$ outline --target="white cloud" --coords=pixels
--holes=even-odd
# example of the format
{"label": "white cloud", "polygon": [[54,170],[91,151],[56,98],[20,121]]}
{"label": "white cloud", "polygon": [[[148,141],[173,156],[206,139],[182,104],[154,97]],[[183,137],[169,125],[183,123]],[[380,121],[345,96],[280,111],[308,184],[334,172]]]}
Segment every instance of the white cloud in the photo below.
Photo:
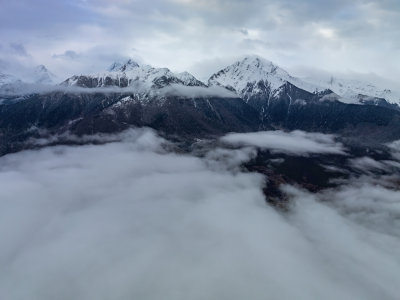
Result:
{"label": "white cloud", "polygon": [[60,92],[85,94],[102,93],[116,93],[121,94],[125,93],[127,94],[131,93],[138,94],[149,94],[153,97],[164,97],[175,96],[188,98],[211,97],[233,98],[237,98],[237,95],[233,92],[222,87],[214,86],[209,87],[191,86],[186,86],[179,84],[171,84],[165,87],[158,89],[150,89],[151,85],[143,82],[135,82],[127,87],[122,88],[114,86],[105,87],[87,88],[76,86],[50,85],[43,84],[23,83],[17,83],[0,90],[1,94],[12,95],[19,95],[37,93],[41,93]]}
{"label": "white cloud", "polygon": [[[400,280],[400,243],[397,235],[386,235],[385,229],[396,215],[383,213],[398,205],[397,192],[368,187],[359,194],[356,187],[346,189],[331,197],[352,200],[347,206],[353,209],[369,206],[368,211],[375,211],[386,220],[374,223],[373,231],[363,225],[375,214],[365,214],[359,218],[353,218],[350,213],[344,214],[336,207],[322,204],[316,201],[321,195],[314,196],[290,187],[285,190],[295,203],[290,213],[282,215],[266,204],[261,191],[265,181],[260,175],[240,172],[237,168],[231,173],[232,166],[252,157],[255,152],[250,148],[232,150],[216,149],[201,159],[190,155],[179,155],[162,150],[164,141],[148,130],[132,130],[119,137],[124,140],[103,145],[59,146],[7,155],[0,160],[0,298],[9,300],[18,299],[214,299],[360,299],[397,299]],[[227,162],[228,170],[223,163],[211,168],[215,161]],[[387,196],[381,206],[379,195]],[[362,203],[365,198],[369,199],[368,204]]]}
{"label": "white cloud", "polygon": [[237,94],[224,88],[216,86],[207,87],[187,86],[180,85],[176,84],[172,84],[159,90],[156,92],[166,96],[177,96],[193,98],[202,97],[215,97],[236,98]]}
{"label": "white cloud", "polygon": [[388,145],[392,152],[392,156],[396,159],[400,160],[400,140],[392,142]]}
{"label": "white cloud", "polygon": [[222,141],[233,145],[239,145],[254,146],[263,149],[268,149],[273,152],[300,155],[306,155],[314,153],[319,153],[338,154],[345,155],[345,151],[342,144],[335,141],[335,136],[326,134],[316,133],[309,133],[301,131],[284,132],[279,130],[275,131],[256,132],[248,133],[231,133],[221,138]]}
{"label": "white cloud", "polygon": [[384,163],[375,160],[369,157],[362,157],[360,158],[350,159],[350,164],[355,168],[367,172],[375,170],[384,170],[387,168]]}
{"label": "white cloud", "polygon": [[387,235],[391,235],[400,239],[400,202],[399,191],[389,185],[390,181],[383,182],[387,185],[386,187],[369,181],[367,177],[360,180],[355,180],[349,185],[344,186],[336,190],[328,191],[322,195],[322,199],[328,200],[329,203],[343,215],[368,229]]}

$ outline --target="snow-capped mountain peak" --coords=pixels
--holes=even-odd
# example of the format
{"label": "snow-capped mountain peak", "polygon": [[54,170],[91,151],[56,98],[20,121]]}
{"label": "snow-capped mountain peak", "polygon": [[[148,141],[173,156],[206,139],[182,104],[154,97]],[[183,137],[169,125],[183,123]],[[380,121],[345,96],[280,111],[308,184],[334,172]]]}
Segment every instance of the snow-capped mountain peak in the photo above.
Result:
{"label": "snow-capped mountain peak", "polygon": [[318,86],[304,82],[297,78],[292,76],[286,71],[270,61],[255,55],[250,55],[221,70],[210,77],[209,81],[209,85],[220,85],[235,90],[237,94],[246,100],[256,95],[262,95],[273,94],[287,82],[289,82],[298,87],[310,92],[321,90]]}
{"label": "snow-capped mountain peak", "polygon": [[179,84],[189,86],[204,86],[206,85],[195,78],[195,77],[187,72],[176,74],[172,72],[167,68],[155,68],[151,66],[143,64],[140,65],[131,59],[130,59],[122,63],[117,62],[113,63],[106,71],[100,73],[84,75],[76,75],[69,78],[61,84],[67,86],[77,86],[90,88],[97,87],[108,87],[112,86],[119,87],[127,87],[133,85],[138,85],[146,90],[150,88],[161,88],[171,84]]}
{"label": "snow-capped mountain peak", "polygon": [[[337,100],[349,103],[364,103],[367,96],[387,99],[391,102],[399,102],[399,94],[390,89],[380,89],[373,85],[353,80],[343,80],[333,77],[313,80],[308,78],[302,79],[291,75],[285,70],[274,63],[257,55],[249,55],[219,71],[210,77],[208,81],[208,86],[222,86],[234,92],[247,102],[251,99],[268,99],[275,98],[286,91],[287,83],[310,93],[335,93]],[[67,79],[61,85],[91,88],[98,87],[123,87],[134,86],[146,90],[154,88],[161,88],[173,84],[206,87],[207,85],[197,79],[188,72],[174,73],[167,68],[157,68],[144,64],[140,64],[131,59],[121,62],[115,62],[105,71],[99,73],[75,76]],[[42,66],[41,70],[46,69]]]}
{"label": "snow-capped mountain peak", "polygon": [[247,84],[247,82],[251,82],[263,80],[267,77],[271,77],[271,75],[276,75],[280,77],[289,77],[288,73],[274,64],[272,62],[255,55],[247,56],[243,60],[238,61],[215,74],[210,78],[211,83],[217,82],[221,84],[223,82],[233,87],[240,87],[241,83],[243,84]]}
{"label": "snow-capped mountain peak", "polygon": [[205,86],[205,84],[204,83],[200,81],[191,74],[185,71],[186,72],[178,73],[177,72],[176,77],[182,81],[184,85],[189,86]]}
{"label": "snow-capped mountain peak", "polygon": [[114,62],[107,70],[107,71],[112,72],[121,72],[130,71],[134,69],[139,67],[139,64],[133,60],[131,59],[126,60],[128,61],[122,62]]}
{"label": "snow-capped mountain peak", "polygon": [[335,76],[328,76],[326,77],[321,77],[317,78],[309,77],[305,78],[304,80],[331,90],[342,97],[341,101],[349,103],[358,103],[360,99],[364,96],[374,97],[381,98],[385,99],[391,103],[395,103],[400,104],[400,92],[392,90],[387,88],[383,88],[371,83],[359,80],[339,78]]}
{"label": "snow-capped mountain peak", "polygon": [[249,55],[251,56],[246,56],[243,60],[236,62],[235,65],[239,66],[253,73],[264,74],[273,74],[277,72],[287,73],[287,72],[281,69],[272,62],[256,55]]}
{"label": "snow-capped mountain peak", "polygon": [[55,83],[56,79],[56,76],[52,73],[43,65],[39,65],[35,67],[32,73],[32,80],[30,80],[34,83],[43,84],[51,84]]}

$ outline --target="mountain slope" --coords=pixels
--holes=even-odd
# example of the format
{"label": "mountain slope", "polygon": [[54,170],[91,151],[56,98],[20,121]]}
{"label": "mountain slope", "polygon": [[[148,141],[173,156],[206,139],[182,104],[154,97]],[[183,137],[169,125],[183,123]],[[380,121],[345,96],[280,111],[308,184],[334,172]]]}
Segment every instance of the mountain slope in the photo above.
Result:
{"label": "mountain slope", "polygon": [[141,101],[135,94],[125,92],[117,93],[77,93],[53,92],[45,94],[33,94],[22,99],[16,95],[14,99],[10,97],[4,104],[0,104],[0,155],[19,150],[29,137],[40,137],[42,132],[54,134],[60,134],[68,132],[80,135],[87,134],[119,132],[131,126],[139,127],[146,126],[167,134],[191,137],[200,137],[212,135],[220,135],[232,131],[242,132],[249,131],[255,131],[259,129],[258,112],[238,98],[228,98],[211,96],[207,97],[190,98],[175,96],[166,96],[163,102],[156,98],[146,102]]}

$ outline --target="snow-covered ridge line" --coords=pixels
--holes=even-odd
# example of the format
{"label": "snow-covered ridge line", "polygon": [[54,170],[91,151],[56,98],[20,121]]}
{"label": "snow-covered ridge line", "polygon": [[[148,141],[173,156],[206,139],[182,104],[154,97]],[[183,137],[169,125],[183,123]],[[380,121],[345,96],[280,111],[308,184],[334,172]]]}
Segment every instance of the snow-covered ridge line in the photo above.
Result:
{"label": "snow-covered ridge line", "polygon": [[258,56],[253,55],[251,56],[246,56],[243,60],[235,62],[235,63],[212,75],[208,81],[209,85],[217,85],[226,87],[234,90],[243,98],[247,100],[253,96],[268,90],[272,96],[278,89],[288,82],[302,89],[312,93],[324,90],[326,89],[324,87],[308,83],[290,75],[288,72],[271,62]]}
{"label": "snow-covered ridge line", "polygon": [[46,91],[50,89],[54,88],[54,85],[57,81],[57,77],[52,73],[43,65],[39,65],[25,74],[22,79],[13,75],[0,72],[0,93],[5,95],[10,94],[25,94],[29,92],[37,92]]}
{"label": "snow-covered ridge line", "polygon": [[329,89],[339,96],[340,101],[350,103],[361,103],[362,98],[366,96],[386,99],[388,102],[400,104],[400,92],[393,91],[389,89],[381,89],[370,83],[354,80],[346,80],[333,78],[326,80],[307,78],[303,79],[292,76],[285,70],[276,65],[272,62],[255,55],[247,56],[246,57],[219,71],[211,76],[208,81],[209,85],[215,85],[222,86],[235,91],[241,97],[246,101],[255,96],[260,95],[276,95],[280,88],[286,83],[290,83],[295,86],[311,93],[321,92]]}
{"label": "snow-covered ridge line", "polygon": [[157,68],[147,65],[141,65],[130,59],[124,63],[115,62],[106,71],[98,73],[85,75],[73,76],[64,81],[61,85],[68,86],[77,86],[89,88],[114,86],[125,87],[139,83],[148,87],[149,88],[161,88],[171,84],[179,84],[187,86],[197,86],[206,87],[203,83],[187,72],[180,73],[176,74],[172,72],[167,68]]}
{"label": "snow-covered ridge line", "polygon": [[318,85],[323,86],[333,91],[344,99],[348,99],[350,103],[351,102],[358,101],[360,95],[386,99],[388,102],[400,104],[400,92],[391,89],[378,87],[378,86],[371,83],[366,82],[358,80],[338,78],[332,76],[329,78],[315,78],[309,77],[302,79],[308,82]]}
{"label": "snow-covered ridge line", "polygon": [[[301,89],[311,93],[323,92],[329,90],[335,93],[338,100],[346,103],[369,104],[381,101],[375,98],[382,98],[391,103],[400,104],[400,92],[388,89],[380,88],[372,84],[357,80],[350,80],[335,78],[299,78],[292,75],[272,62],[255,55],[250,55],[228,66],[212,75],[206,84],[187,72],[175,73],[166,68],[157,68],[144,64],[140,64],[131,59],[121,62],[115,62],[104,71],[91,74],[75,75],[63,81],[60,85],[66,87],[97,88],[115,87],[119,88],[134,87],[139,85],[149,90],[162,88],[172,85],[180,85],[190,87],[206,87],[219,86],[234,92],[245,101],[255,97],[277,97],[285,84],[289,83]],[[45,66],[41,65],[32,70],[29,80],[22,80],[11,75],[0,74],[0,91],[18,91],[29,85],[29,89],[33,90],[31,84],[48,85],[54,85],[56,78]]]}

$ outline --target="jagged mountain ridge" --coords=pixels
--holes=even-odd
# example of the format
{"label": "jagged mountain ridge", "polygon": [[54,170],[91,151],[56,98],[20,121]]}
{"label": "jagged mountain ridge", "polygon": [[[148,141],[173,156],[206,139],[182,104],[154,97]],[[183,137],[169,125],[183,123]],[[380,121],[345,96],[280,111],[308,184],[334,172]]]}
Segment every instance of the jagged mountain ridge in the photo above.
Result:
{"label": "jagged mountain ridge", "polygon": [[41,90],[43,86],[50,87],[54,86],[58,80],[56,76],[51,72],[43,65],[39,65],[34,68],[28,71],[20,78],[14,75],[2,73],[0,71],[0,94],[25,94],[29,91]]}
{"label": "jagged mountain ridge", "polygon": [[357,80],[349,80],[339,79],[332,77],[328,80],[308,78],[301,79],[293,76],[272,62],[255,55],[248,56],[217,72],[210,77],[208,81],[208,85],[219,85],[233,90],[246,101],[256,97],[274,97],[281,87],[287,82],[310,93],[320,93],[329,90],[333,92],[337,95],[337,100],[346,103],[351,103],[364,104],[367,97],[371,97],[368,102],[370,105],[374,98],[375,105],[379,105],[382,99],[386,99],[391,103],[400,104],[400,93],[387,89],[381,89],[370,83]]}
{"label": "jagged mountain ridge", "polygon": [[386,99],[388,102],[400,104],[400,93],[396,91],[392,90],[388,88],[381,88],[374,84],[366,82],[359,80],[339,78],[334,76],[330,76],[329,78],[316,78],[310,77],[304,78],[305,81],[310,82],[317,85],[323,86],[333,91],[342,97],[341,101],[350,103],[359,102],[361,98],[365,98],[367,97],[379,99]]}
{"label": "jagged mountain ridge", "polygon": [[115,62],[105,71],[101,73],[82,75],[75,75],[62,82],[61,85],[66,86],[74,86],[88,88],[115,87],[120,87],[124,88],[129,86],[140,85],[140,87],[149,89],[154,88],[161,88],[173,84],[178,84],[188,86],[193,86],[206,87],[206,85],[187,72],[180,73],[176,74],[172,72],[167,68],[155,68],[146,64],[141,65],[130,59],[123,63]]}
{"label": "jagged mountain ridge", "polygon": [[253,97],[265,96],[270,97],[274,96],[284,84],[288,82],[304,90],[312,93],[324,90],[322,87],[316,85],[310,84],[290,75],[290,74],[270,61],[254,55],[255,56],[248,56],[221,70],[211,76],[208,81],[208,85],[216,85],[225,87],[233,90],[246,101],[247,101]]}
{"label": "jagged mountain ridge", "polygon": [[[319,93],[329,89],[336,94],[336,99],[340,102],[375,105],[381,105],[385,99],[390,103],[400,104],[400,93],[389,89],[381,89],[372,84],[356,80],[345,80],[332,77],[328,80],[317,78],[296,78],[272,62],[255,55],[249,55],[212,75],[206,84],[196,78],[188,72],[174,73],[167,68],[157,68],[144,64],[140,64],[131,59],[121,62],[114,62],[107,70],[98,73],[75,75],[62,82],[61,86],[72,86],[88,88],[115,87],[126,87],[131,86],[147,90],[157,88],[162,88],[171,84],[204,87],[217,85],[236,92],[238,96],[247,101],[255,97],[272,97],[279,92],[279,88],[287,82],[310,93]],[[28,80],[22,80],[22,82],[35,83],[49,85],[54,84],[56,77],[45,66],[41,65],[35,68]],[[6,84],[9,91],[17,91],[21,86],[18,81]],[[0,91],[2,85],[0,79]]]}
{"label": "jagged mountain ridge", "polygon": [[[147,92],[153,89],[159,89],[174,84],[191,87],[205,87],[220,86],[232,91],[244,100],[257,107],[261,107],[260,100],[279,98],[282,86],[289,83],[303,90],[316,95],[321,94],[331,94],[329,98],[346,103],[364,104],[382,106],[398,109],[396,105],[390,104],[381,96],[392,92],[391,91],[379,92],[373,85],[367,84],[362,88],[362,83],[358,81],[358,89],[351,90],[342,88],[342,83],[332,84],[332,81],[328,82],[320,81],[316,82],[301,79],[293,76],[272,62],[255,55],[250,55],[221,70],[210,77],[206,85],[188,72],[174,73],[166,68],[155,68],[148,65],[141,65],[131,59],[124,62],[114,62],[105,72],[85,75],[75,75],[64,81],[61,85],[66,86],[74,86],[88,88],[117,87],[126,87],[131,86],[139,90]],[[366,94],[356,93],[366,91]],[[295,101],[299,99],[291,99]]]}

